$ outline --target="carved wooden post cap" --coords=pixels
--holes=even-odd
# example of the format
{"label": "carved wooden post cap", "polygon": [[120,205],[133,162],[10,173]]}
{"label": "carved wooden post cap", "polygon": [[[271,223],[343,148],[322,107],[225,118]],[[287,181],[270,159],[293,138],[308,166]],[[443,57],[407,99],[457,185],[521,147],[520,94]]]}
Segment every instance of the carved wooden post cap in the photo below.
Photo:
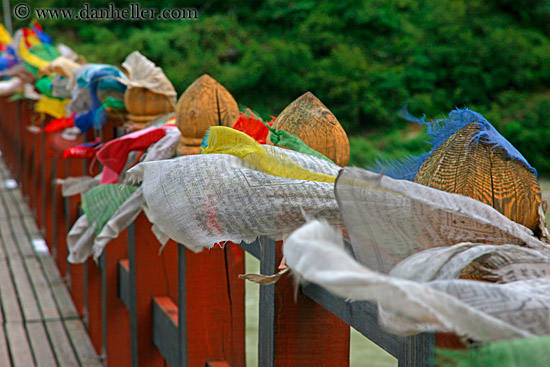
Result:
{"label": "carved wooden post cap", "polygon": [[148,89],[141,87],[127,87],[124,97],[126,109],[129,113],[128,118],[133,122],[139,125],[143,125],[159,115],[168,113],[174,111],[174,103],[175,99],[173,96],[172,98],[165,95],[156,93]]}
{"label": "carved wooden post cap", "polygon": [[200,146],[204,135],[211,126],[219,126],[217,125],[232,127],[238,118],[239,112],[237,103],[232,96],[223,86],[208,75],[204,74],[189,86],[179,99],[176,108],[176,123],[182,134],[180,144],[177,149],[179,155],[200,154]]}
{"label": "carved wooden post cap", "polygon": [[537,230],[541,219],[539,209],[541,202],[541,189],[535,174],[520,161],[508,157],[504,149],[482,141],[472,143],[472,137],[479,132],[479,127],[475,123],[470,123],[452,135],[424,161],[415,178],[415,182],[441,190],[470,197],[487,204],[491,206],[510,219],[533,230]]}
{"label": "carved wooden post cap", "polygon": [[[316,97],[310,91],[303,95],[294,101],[282,111],[275,121],[273,127],[277,130],[284,130],[300,138],[306,145],[324,155],[340,166],[345,166],[349,163],[350,153],[349,141],[346,133],[332,112]],[[269,135],[267,141],[270,142]]]}

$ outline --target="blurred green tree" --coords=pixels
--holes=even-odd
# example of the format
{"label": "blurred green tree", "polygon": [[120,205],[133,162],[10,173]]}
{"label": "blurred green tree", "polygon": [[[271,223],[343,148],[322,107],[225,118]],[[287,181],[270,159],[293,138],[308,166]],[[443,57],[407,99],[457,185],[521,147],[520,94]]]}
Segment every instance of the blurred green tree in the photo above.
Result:
{"label": "blurred green tree", "polygon": [[[550,173],[544,154],[550,150],[548,135],[548,97],[550,82],[550,0],[530,0],[523,2],[508,0],[349,0],[345,1],[315,0],[215,1],[169,1],[142,0],[141,7],[195,7],[199,13],[199,20],[159,21],[92,21],[42,20],[44,28],[59,41],[67,43],[92,62],[119,64],[129,52],[137,49],[162,67],[180,93],[201,74],[209,73],[228,88],[240,104],[253,108],[263,116],[276,115],[295,98],[310,89],[332,110],[349,133],[354,134],[391,137],[392,130],[404,128],[396,113],[407,102],[412,113],[436,117],[444,116],[454,107],[470,107],[487,116],[524,154],[539,170]],[[76,7],[71,0],[29,1],[31,7]],[[133,0],[115,1],[118,8],[128,7]],[[103,1],[89,0],[90,7],[106,7]],[[17,27],[28,23],[16,22]]]}

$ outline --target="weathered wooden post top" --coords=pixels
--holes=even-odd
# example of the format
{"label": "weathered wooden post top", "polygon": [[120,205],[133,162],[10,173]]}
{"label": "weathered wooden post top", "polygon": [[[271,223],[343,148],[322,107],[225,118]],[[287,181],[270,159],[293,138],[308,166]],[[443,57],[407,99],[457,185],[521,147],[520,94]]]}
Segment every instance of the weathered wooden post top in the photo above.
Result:
{"label": "weathered wooden post top", "polygon": [[455,133],[428,157],[420,168],[415,178],[415,182],[441,190],[468,196],[491,206],[510,219],[536,231],[540,222],[541,189],[534,172],[519,161],[508,157],[503,148],[488,143],[481,140],[477,143],[472,142],[472,137],[479,133],[479,127],[474,123],[470,123]]}
{"label": "weathered wooden post top", "polygon": [[[258,365],[268,365],[277,367],[292,366],[349,366],[349,352],[350,330],[347,324],[301,292],[294,293],[295,285],[291,277],[285,275],[274,286],[274,291],[268,292],[264,287],[260,289],[260,298],[265,305],[272,305],[276,316],[269,326],[272,333],[273,342],[269,352],[261,351]],[[350,155],[347,135],[334,115],[312,93],[308,92],[294,101],[281,112],[273,124],[274,130],[283,130],[298,137],[310,148],[324,155],[340,166],[348,165]],[[282,241],[269,251],[267,246],[262,251],[262,266],[273,266],[268,271],[276,271],[275,266],[282,261]],[[265,307],[260,306],[260,319],[270,320]],[[270,144],[272,132],[270,132],[266,141]],[[327,338],[327,330],[331,332]]]}
{"label": "weathered wooden post top", "polygon": [[[306,145],[327,157],[340,166],[346,166],[350,158],[350,152],[349,141],[346,133],[333,113],[315,96],[311,92],[307,92],[294,101],[281,112],[272,126],[277,130],[284,130],[300,138]],[[270,142],[270,137],[271,133],[269,133],[267,141]]]}
{"label": "weathered wooden post top", "polygon": [[174,111],[175,105],[174,107],[175,96],[173,97],[162,94],[156,93],[144,87],[135,87],[129,86],[126,90],[124,97],[126,109],[129,112],[128,117],[132,122],[139,126],[142,126],[156,117],[160,115]]}
{"label": "weathered wooden post top", "polygon": [[189,86],[179,99],[176,108],[176,123],[182,134],[180,144],[177,149],[179,155],[200,154],[200,146],[205,133],[212,126],[225,126],[232,127],[238,118],[239,112],[237,103],[230,93],[219,83],[207,74],[204,74]]}
{"label": "weathered wooden post top", "polygon": [[143,127],[148,122],[160,115],[163,115],[174,111],[177,98],[177,94],[172,84],[161,68],[157,66],[138,51],[134,51],[128,55],[122,65],[125,73],[129,79],[121,79],[120,81],[128,86],[124,96],[126,109],[129,113],[128,118],[138,126]]}

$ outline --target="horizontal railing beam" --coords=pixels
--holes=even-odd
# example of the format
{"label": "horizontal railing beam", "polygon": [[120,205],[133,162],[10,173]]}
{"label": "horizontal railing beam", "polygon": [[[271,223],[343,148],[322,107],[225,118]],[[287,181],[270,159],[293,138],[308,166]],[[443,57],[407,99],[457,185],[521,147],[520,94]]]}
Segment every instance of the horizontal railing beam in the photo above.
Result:
{"label": "horizontal railing beam", "polygon": [[129,259],[121,259],[118,263],[118,296],[129,310],[130,304],[129,296],[130,292],[129,277],[130,277],[129,264]]}
{"label": "horizontal railing beam", "polygon": [[179,352],[178,329],[178,306],[168,297],[155,297],[153,300],[153,342],[168,363],[172,366],[179,366]]}

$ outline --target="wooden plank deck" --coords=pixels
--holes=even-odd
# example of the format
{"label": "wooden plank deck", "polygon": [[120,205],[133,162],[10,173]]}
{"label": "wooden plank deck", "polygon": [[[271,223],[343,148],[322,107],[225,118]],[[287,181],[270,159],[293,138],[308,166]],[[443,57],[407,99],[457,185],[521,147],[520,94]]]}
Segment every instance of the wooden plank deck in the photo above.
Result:
{"label": "wooden plank deck", "polygon": [[6,188],[5,181],[12,178],[2,159],[0,157],[0,367],[31,367],[35,366],[54,367],[101,367],[102,363],[96,354],[91,343],[53,259],[49,253],[37,252],[33,244],[43,240],[29,209],[18,188]]}

